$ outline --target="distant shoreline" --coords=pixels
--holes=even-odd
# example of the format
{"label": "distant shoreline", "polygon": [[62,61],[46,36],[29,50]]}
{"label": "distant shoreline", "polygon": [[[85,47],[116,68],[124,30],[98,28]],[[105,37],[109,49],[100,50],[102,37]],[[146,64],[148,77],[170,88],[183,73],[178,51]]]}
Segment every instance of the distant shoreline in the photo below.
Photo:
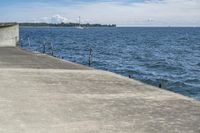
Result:
{"label": "distant shoreline", "polygon": [[[53,28],[51,29],[56,28],[77,28],[75,27],[71,27],[61,26],[57,27],[53,26],[20,26],[20,28]],[[115,27],[82,27],[85,28],[117,28]]]}
{"label": "distant shoreline", "polygon": [[20,23],[18,24],[22,27],[48,27],[46,28],[57,27],[55,28],[60,27],[70,27],[68,28],[73,27],[116,27],[116,25],[114,24],[105,24],[107,25],[101,24],[88,24],[90,23],[85,24],[71,23],[64,23],[56,24],[42,23]]}

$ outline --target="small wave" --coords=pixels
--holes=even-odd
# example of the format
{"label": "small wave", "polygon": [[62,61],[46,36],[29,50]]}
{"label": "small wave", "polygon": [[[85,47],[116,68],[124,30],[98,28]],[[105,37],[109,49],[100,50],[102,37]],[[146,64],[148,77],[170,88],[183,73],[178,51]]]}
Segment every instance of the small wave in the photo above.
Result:
{"label": "small wave", "polygon": [[157,62],[159,63],[151,64],[146,65],[150,68],[156,69],[160,69],[164,71],[182,71],[183,72],[184,71],[182,67],[174,65],[171,65],[167,63],[161,63]]}
{"label": "small wave", "polygon": [[170,87],[171,85],[170,89],[171,87],[174,91],[174,89],[178,91],[183,91],[187,86],[187,84],[182,81],[176,81],[174,82],[169,84]]}
{"label": "small wave", "polygon": [[200,66],[200,63],[198,63],[197,66]]}
{"label": "small wave", "polygon": [[188,79],[183,82],[190,83],[200,83],[200,80],[198,79],[192,78],[194,79]]}

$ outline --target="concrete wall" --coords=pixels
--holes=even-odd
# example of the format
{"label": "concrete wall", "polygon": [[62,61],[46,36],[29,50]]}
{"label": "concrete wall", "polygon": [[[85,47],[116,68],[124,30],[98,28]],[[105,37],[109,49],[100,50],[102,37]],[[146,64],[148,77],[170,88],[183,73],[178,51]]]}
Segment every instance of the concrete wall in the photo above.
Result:
{"label": "concrete wall", "polygon": [[17,45],[19,41],[19,26],[18,24],[14,24],[12,25],[8,25],[0,26],[0,47],[13,47],[17,46]]}

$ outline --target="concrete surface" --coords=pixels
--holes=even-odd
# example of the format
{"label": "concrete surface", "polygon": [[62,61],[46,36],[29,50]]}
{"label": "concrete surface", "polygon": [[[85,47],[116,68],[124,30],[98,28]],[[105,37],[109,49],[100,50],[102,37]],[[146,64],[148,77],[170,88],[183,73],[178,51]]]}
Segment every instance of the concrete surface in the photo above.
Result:
{"label": "concrete surface", "polygon": [[19,25],[15,23],[0,23],[0,47],[14,47],[18,44],[19,40]]}
{"label": "concrete surface", "polygon": [[85,66],[76,64],[71,62],[61,60],[54,57],[53,57],[39,53],[35,53],[27,51],[22,50],[18,48],[10,47],[1,47],[0,50],[0,68],[26,68],[45,69],[92,69]]}
{"label": "concrete surface", "polygon": [[18,24],[14,22],[10,22],[4,23],[0,22],[0,28],[5,27],[14,26],[12,25],[16,25]]}
{"label": "concrete surface", "polygon": [[104,71],[96,70],[72,63],[54,59],[48,56],[34,53],[28,53],[16,48],[0,48],[0,133],[200,133],[200,102],[184,96],[156,88],[119,75]]}

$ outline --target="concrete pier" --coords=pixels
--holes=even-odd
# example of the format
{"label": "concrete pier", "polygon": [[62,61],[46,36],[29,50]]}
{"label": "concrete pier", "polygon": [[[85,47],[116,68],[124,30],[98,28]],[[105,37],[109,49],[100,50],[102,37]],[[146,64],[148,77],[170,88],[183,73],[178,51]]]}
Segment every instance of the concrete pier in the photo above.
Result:
{"label": "concrete pier", "polygon": [[200,133],[200,102],[187,97],[164,90],[159,89],[125,77],[109,72],[91,69],[87,67],[38,53],[29,52],[16,48],[5,48],[0,48],[0,132],[3,133]]}

